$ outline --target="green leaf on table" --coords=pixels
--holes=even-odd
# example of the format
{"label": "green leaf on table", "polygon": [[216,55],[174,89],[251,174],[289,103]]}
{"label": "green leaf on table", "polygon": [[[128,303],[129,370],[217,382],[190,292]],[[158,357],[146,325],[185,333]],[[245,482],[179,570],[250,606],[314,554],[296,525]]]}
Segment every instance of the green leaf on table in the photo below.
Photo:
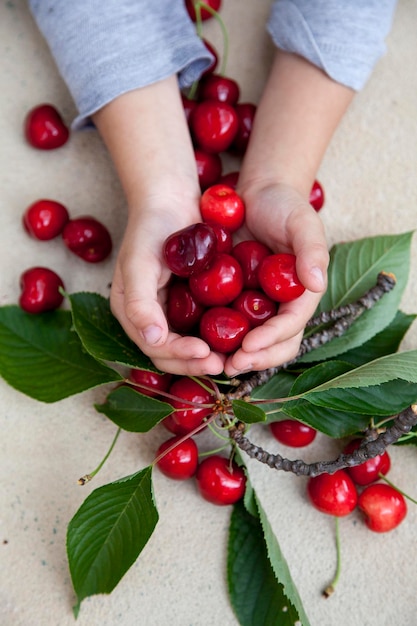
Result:
{"label": "green leaf on table", "polygon": [[97,386],[122,379],[119,373],[99,362],[86,353],[77,334],[73,329],[70,311],[58,310],[38,315],[30,315],[14,304],[0,307],[0,375],[14,388],[35,399],[46,402],[54,402]]}
{"label": "green leaf on table", "polygon": [[138,557],[151,536],[158,521],[158,513],[154,501],[152,483],[152,467],[150,466],[132,475],[96,489],[88,496],[70,522],[67,531],[67,550],[72,581],[77,598],[77,604],[73,611],[78,614],[81,602],[87,597],[95,594],[111,592]]}
{"label": "green leaf on table", "polygon": [[364,343],[391,323],[397,312],[408,277],[412,232],[395,235],[377,236],[335,245],[330,252],[330,263],[328,273],[328,288],[320,303],[317,312],[327,311],[355,301],[376,283],[378,273],[383,271],[395,274],[397,281],[395,288],[387,294],[369,310],[364,312],[343,335],[303,356],[299,362],[312,362],[337,356]]}
{"label": "green leaf on table", "polygon": [[106,402],[100,405],[96,404],[95,407],[97,411],[104,414],[117,425],[122,429],[133,432],[147,432],[163,419],[173,412],[173,407],[167,403],[161,401],[144,395],[127,386],[120,386],[108,394]]}
{"label": "green leaf on table", "polygon": [[254,491],[250,488],[248,497],[234,505],[229,528],[227,570],[229,595],[233,608],[241,626],[294,626],[298,619],[303,626],[309,626],[309,622],[304,610],[298,593],[293,581],[287,564],[283,556],[276,538]]}
{"label": "green leaf on table", "polygon": [[264,422],[266,418],[265,412],[260,408],[243,400],[232,400],[232,406],[235,417],[242,422],[249,423]]}
{"label": "green leaf on table", "polygon": [[110,310],[109,300],[96,293],[82,292],[69,295],[74,326],[86,350],[97,359],[119,363],[130,367],[141,368],[156,371],[149,358],[144,355],[131,339],[127,335]]}
{"label": "green leaf on table", "polygon": [[414,314],[408,314],[398,311],[395,317],[391,323],[379,333],[363,344],[349,351],[343,353],[343,361],[351,363],[358,366],[383,356],[397,352],[404,337],[417,316]]}

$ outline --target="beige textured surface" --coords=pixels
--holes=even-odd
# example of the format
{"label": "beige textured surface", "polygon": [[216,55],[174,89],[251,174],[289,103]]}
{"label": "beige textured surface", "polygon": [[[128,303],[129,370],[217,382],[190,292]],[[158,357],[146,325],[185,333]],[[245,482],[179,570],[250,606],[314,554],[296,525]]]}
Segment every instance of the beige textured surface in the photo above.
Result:
{"label": "beige textured surface", "polygon": [[[114,426],[94,411],[92,404],[103,399],[104,391],[92,391],[50,406],[35,402],[10,389],[0,379],[1,461],[0,543],[0,623],[5,626],[68,626],[74,624],[71,609],[74,600],[65,555],[65,526],[88,493],[97,486],[133,472],[151,461],[154,449],[165,436],[161,429],[144,436],[123,434],[110,460],[92,485],[77,487],[77,478],[97,465],[114,435]],[[18,277],[23,270],[34,264],[53,265],[64,277],[68,291],[87,289],[106,294],[114,260],[87,269],[65,251],[58,241],[41,244],[29,239],[21,229],[20,216],[26,206],[39,197],[53,197],[65,203],[74,216],[88,213],[100,216],[109,225],[118,246],[125,218],[125,202],[105,151],[95,131],[74,135],[65,149],[47,154],[29,149],[22,138],[22,121],[27,110],[41,101],[54,102],[69,121],[74,114],[73,103],[22,0],[0,1],[0,265],[0,305],[18,300]],[[414,0],[400,0],[394,26],[388,42],[388,55],[380,61],[367,87],[356,99],[332,142],[319,174],[328,195],[323,215],[330,243],[384,233],[399,233],[416,228],[417,169],[417,6]],[[417,508],[410,505],[407,519],[395,532],[379,536],[367,531],[355,514],[341,521],[344,567],[337,594],[325,602],[320,596],[321,587],[332,577],[335,560],[332,520],[312,510],[304,498],[304,481],[250,464],[253,480],[285,554],[313,626],[385,626],[416,623],[415,579],[416,573]],[[237,624],[226,597],[224,580],[225,546],[229,509],[213,507],[196,496],[193,484],[177,484],[156,474],[154,483],[161,522],[139,560],[112,595],[84,601],[78,622],[82,626],[152,626],[156,624],[182,626],[232,626]],[[245,100],[256,100],[265,77],[271,47],[263,32],[263,12],[267,14],[268,3],[259,11],[254,3],[225,0],[223,15],[229,28],[231,43],[229,73],[241,83]],[[417,495],[415,450],[393,449],[391,479],[408,492]],[[407,312],[417,311],[417,245],[414,237],[411,277],[402,308]],[[306,455],[331,455],[333,444],[321,436]],[[403,344],[408,348],[417,347],[417,328],[415,324]],[[220,46],[219,31],[214,23],[206,29],[207,37]]]}

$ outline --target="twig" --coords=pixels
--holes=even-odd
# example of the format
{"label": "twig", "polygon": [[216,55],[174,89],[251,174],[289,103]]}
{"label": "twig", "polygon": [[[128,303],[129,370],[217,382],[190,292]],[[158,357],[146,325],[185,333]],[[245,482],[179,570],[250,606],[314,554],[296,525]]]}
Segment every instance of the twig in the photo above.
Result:
{"label": "twig", "polygon": [[401,412],[396,416],[392,425],[374,439],[364,439],[359,447],[350,454],[342,454],[333,461],[321,461],[313,463],[307,463],[301,460],[289,460],[278,454],[271,454],[248,440],[244,433],[246,427],[243,422],[238,422],[229,429],[230,436],[239,448],[247,453],[249,457],[254,458],[274,469],[291,472],[299,476],[306,476],[313,477],[325,473],[332,474],[339,470],[359,465],[372,458],[383,453],[388,445],[395,443],[402,436],[410,431],[417,423],[417,404],[413,404]]}

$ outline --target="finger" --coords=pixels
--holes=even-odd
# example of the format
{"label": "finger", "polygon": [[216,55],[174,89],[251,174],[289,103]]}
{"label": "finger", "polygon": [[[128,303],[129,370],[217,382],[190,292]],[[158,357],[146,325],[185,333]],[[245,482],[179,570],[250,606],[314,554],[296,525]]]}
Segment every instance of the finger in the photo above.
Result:
{"label": "finger", "polygon": [[220,375],[223,371],[224,367],[225,357],[216,353],[211,353],[207,358],[197,359],[160,359],[156,357],[153,361],[156,367],[162,371],[171,373],[176,375],[187,376]]}
{"label": "finger", "polygon": [[230,377],[234,377],[244,372],[257,371],[281,365],[291,360],[297,355],[302,337],[302,333],[288,340],[254,352],[247,352],[241,348],[227,359],[224,368],[225,373]]}

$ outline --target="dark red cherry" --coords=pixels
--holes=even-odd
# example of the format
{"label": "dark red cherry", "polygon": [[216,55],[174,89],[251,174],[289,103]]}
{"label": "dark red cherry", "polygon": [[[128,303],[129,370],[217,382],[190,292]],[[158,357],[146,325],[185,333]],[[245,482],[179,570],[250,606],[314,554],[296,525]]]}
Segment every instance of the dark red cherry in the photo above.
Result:
{"label": "dark red cherry", "polygon": [[239,103],[234,106],[238,117],[238,129],[231,147],[232,151],[240,155],[244,154],[247,148],[252,130],[257,106],[251,103]]}
{"label": "dark red cherry", "polygon": [[200,223],[196,223],[180,230],[174,233],[167,238],[163,247],[163,255],[166,263],[171,272],[180,277],[188,277],[203,270],[210,262],[213,258],[216,252],[217,239],[213,230],[208,224]]}
{"label": "dark red cherry", "polygon": [[218,100],[216,101],[227,103],[233,106],[236,105],[240,95],[240,89],[236,81],[230,78],[212,73],[205,76],[200,82],[198,96],[200,101],[209,100]]}
{"label": "dark red cherry", "polygon": [[168,373],[162,373],[136,368],[131,368],[129,376],[129,380],[135,383],[134,388],[144,395],[151,397],[158,397],[160,393],[168,390],[172,379],[172,375]]}
{"label": "dark red cherry", "polygon": [[240,242],[234,246],[232,254],[239,262],[242,268],[244,281],[244,288],[249,289],[259,289],[260,285],[258,277],[258,271],[261,261],[267,256],[272,254],[272,252],[267,246],[256,240],[246,240],[241,242]]}
{"label": "dark red cherry", "polygon": [[258,271],[258,278],[262,289],[270,298],[278,302],[288,302],[295,299],[304,293],[305,289],[298,277],[296,271],[296,259],[295,255],[282,253],[283,254],[276,254],[265,257],[261,262]]}
{"label": "dark red cherry", "polygon": [[40,240],[49,240],[54,238],[58,235],[62,233],[64,227],[69,219],[69,214],[67,208],[57,201],[46,199],[40,199],[29,206],[24,213],[23,218],[23,224],[27,232],[32,236]]}
{"label": "dark red cherry", "polygon": [[198,274],[190,276],[189,283],[191,291],[197,300],[202,304],[206,306],[223,306],[229,304],[238,296],[242,289],[243,283],[242,271],[238,262],[235,258],[230,255],[223,253],[218,253],[212,260],[209,266]]}
{"label": "dark red cherry", "polygon": [[318,211],[323,207],[325,199],[324,191],[322,186],[319,181],[315,180],[313,184],[312,188],[310,192],[309,201],[315,210]]}
{"label": "dark red cherry", "polygon": [[52,104],[41,104],[29,111],[25,118],[24,129],[25,136],[29,144],[38,149],[45,150],[50,150],[58,148],[64,145],[69,140],[69,130],[58,110]]}
{"label": "dark red cherry", "polygon": [[205,309],[205,307],[198,302],[192,293],[186,281],[177,280],[172,282],[168,287],[167,304],[167,308],[166,312],[168,321],[171,328],[178,333],[188,333],[194,329],[198,323]]}
{"label": "dark red cherry", "polygon": [[222,162],[218,153],[208,153],[196,148],[194,152],[196,161],[199,184],[202,191],[215,184],[221,175],[222,169]]}
{"label": "dark red cherry", "polygon": [[219,184],[224,184],[236,190],[237,185],[239,176],[239,171],[234,171],[223,175],[219,178],[218,183]]}
{"label": "dark red cherry", "polygon": [[87,262],[92,263],[97,263],[102,261],[110,255],[112,248],[112,240],[109,232],[105,226],[99,221],[93,217],[86,216],[69,220],[63,229],[62,236],[64,243],[70,251]]}
{"label": "dark red cherry", "polygon": [[63,300],[63,296],[59,290],[64,288],[64,284],[60,276],[50,269],[45,267],[32,267],[23,272],[20,278],[20,282],[21,294],[19,300],[19,304],[22,309],[29,313],[36,314],[57,309],[61,304]]}

